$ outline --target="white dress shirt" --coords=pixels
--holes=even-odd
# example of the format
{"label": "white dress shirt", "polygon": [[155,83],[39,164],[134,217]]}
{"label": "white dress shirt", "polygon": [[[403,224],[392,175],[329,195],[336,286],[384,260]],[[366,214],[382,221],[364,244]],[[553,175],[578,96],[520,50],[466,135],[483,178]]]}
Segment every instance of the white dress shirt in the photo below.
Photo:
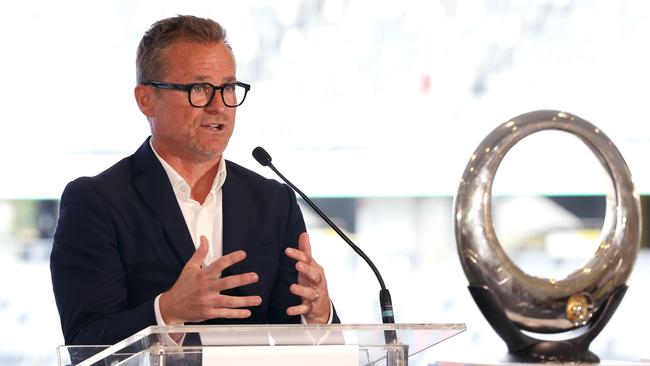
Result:
{"label": "white dress shirt", "polygon": [[[156,151],[150,140],[150,145],[155,155],[163,167],[171,183],[174,193],[191,236],[193,243],[197,249],[200,244],[200,236],[205,236],[208,240],[210,246],[203,264],[207,266],[222,255],[223,235],[222,187],[226,177],[226,168],[223,156],[220,161],[216,177],[208,194],[203,204],[191,198],[191,188],[180,174],[173,169]],[[159,304],[161,294],[155,298],[154,306],[157,324],[161,326],[166,325],[162,317]]]}

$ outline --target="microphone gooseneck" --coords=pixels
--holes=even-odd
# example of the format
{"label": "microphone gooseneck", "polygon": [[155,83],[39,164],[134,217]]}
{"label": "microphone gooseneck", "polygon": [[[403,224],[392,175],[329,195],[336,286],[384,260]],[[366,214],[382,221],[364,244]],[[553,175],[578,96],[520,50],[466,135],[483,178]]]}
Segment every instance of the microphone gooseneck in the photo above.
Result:
{"label": "microphone gooseneck", "polygon": [[253,156],[262,166],[267,166],[279,177],[305,200],[310,207],[346,242],[370,267],[377,278],[381,288],[379,296],[380,298],[380,305],[382,313],[382,321],[386,324],[394,324],[394,318],[392,302],[389,290],[386,287],[382,277],[378,270],[368,256],[345,235],[316,205],[313,201],[300,190],[278,171],[272,163],[272,158],[263,147],[256,147],[253,151]]}

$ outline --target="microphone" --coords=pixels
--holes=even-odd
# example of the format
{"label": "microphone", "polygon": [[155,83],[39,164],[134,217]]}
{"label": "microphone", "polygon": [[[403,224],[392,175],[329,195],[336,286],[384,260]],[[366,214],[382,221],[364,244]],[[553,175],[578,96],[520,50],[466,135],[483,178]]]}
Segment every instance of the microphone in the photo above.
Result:
{"label": "microphone", "polygon": [[[268,166],[279,177],[305,200],[312,209],[340,236],[371,268],[378,280],[381,288],[379,295],[382,318],[383,324],[394,324],[394,318],[392,302],[389,290],[385,286],[383,279],[376,267],[367,255],[348,238],[315,204],[315,203],[294,185],[279,172],[272,163],[272,159],[265,149],[258,146],[253,150],[252,154],[256,161],[263,166]],[[391,335],[391,341],[396,342],[395,335]]]}

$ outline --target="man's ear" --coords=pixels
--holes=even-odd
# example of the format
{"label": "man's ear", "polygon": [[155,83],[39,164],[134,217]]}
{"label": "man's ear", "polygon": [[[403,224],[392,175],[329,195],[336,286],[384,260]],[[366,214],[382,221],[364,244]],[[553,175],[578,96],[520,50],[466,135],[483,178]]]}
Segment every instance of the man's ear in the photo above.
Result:
{"label": "man's ear", "polygon": [[144,115],[150,117],[154,116],[154,110],[156,99],[154,88],[139,84],[135,87],[134,91],[134,95],[139,108]]}

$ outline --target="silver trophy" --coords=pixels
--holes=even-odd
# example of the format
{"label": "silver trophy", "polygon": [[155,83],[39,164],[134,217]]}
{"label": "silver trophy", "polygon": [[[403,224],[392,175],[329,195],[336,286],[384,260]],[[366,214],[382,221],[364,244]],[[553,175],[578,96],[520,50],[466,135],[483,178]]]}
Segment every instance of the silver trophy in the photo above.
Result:
{"label": "silver trophy", "polygon": [[[469,290],[486,319],[507,345],[510,360],[520,362],[599,362],[599,358],[589,350],[590,343],[599,334],[618,306],[627,288],[626,283],[635,262],[639,248],[641,232],[641,214],[639,196],[634,187],[628,167],[620,153],[611,140],[599,129],[585,120],[565,112],[545,110],[523,114],[500,125],[485,138],[472,155],[464,172],[454,203],[455,232],[459,257],[469,283]],[[505,155],[518,141],[531,134],[543,130],[560,130],[576,135],[593,151],[612,180],[613,190],[607,193],[605,218],[599,246],[586,263],[563,279],[542,278],[528,275],[507,256],[500,244],[493,227],[491,214],[492,186],[496,172]],[[547,340],[550,333],[561,340]]]}

